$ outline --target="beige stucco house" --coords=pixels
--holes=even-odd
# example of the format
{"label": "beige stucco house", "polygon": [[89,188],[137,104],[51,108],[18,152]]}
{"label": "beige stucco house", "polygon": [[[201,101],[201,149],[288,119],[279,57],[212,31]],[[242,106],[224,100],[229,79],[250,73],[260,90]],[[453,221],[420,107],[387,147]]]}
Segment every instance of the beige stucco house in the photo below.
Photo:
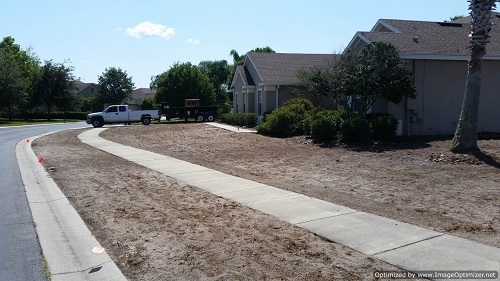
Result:
{"label": "beige stucco house", "polygon": [[131,110],[137,110],[141,109],[142,103],[145,97],[146,98],[151,98],[155,97],[156,93],[156,91],[152,90],[149,88],[138,88],[132,91],[132,97],[127,101],[126,102]]}
{"label": "beige stucco house", "polygon": [[[453,134],[456,128],[464,95],[467,72],[467,63],[469,56],[468,46],[470,29],[468,23],[471,17],[468,17],[449,22],[432,22],[382,19],[377,22],[370,32],[358,32],[354,37],[346,49],[361,50],[365,45],[374,41],[378,41],[391,43],[397,47],[401,58],[407,60],[413,71],[417,98],[413,100],[409,99],[398,105],[385,101],[380,101],[375,105],[373,110],[379,112],[387,112],[402,120],[403,130],[406,134],[423,135],[444,135]],[[487,46],[487,53],[484,58],[482,87],[478,121],[478,127],[479,131],[500,132],[500,14],[495,13],[492,19],[491,42]]]}
{"label": "beige stucco house", "polygon": [[251,112],[256,113],[260,118],[265,112],[270,112],[283,104],[284,102],[293,97],[293,92],[291,88],[300,84],[298,76],[299,71],[319,67],[326,67],[333,61],[336,55],[326,54],[302,54],[280,53],[270,53],[250,52],[246,55],[244,64],[237,67],[229,90],[233,95],[233,113],[246,112]]}
{"label": "beige stucco house", "polygon": [[[401,58],[406,60],[413,71],[417,98],[404,101],[398,105],[385,101],[378,101],[373,108],[373,112],[388,112],[400,120],[400,133],[415,135],[446,135],[453,134],[456,128],[464,95],[467,70],[469,35],[470,31],[469,26],[470,16],[449,22],[435,22],[383,19],[379,20],[371,30],[366,32],[357,32],[345,50],[360,51],[368,44],[374,41],[389,42],[397,47]],[[255,112],[260,116],[265,112],[271,111],[291,97],[290,87],[300,84],[297,76],[298,70],[324,65],[326,61],[332,60],[333,55],[248,53],[244,65],[238,67],[230,88],[233,95],[233,112]],[[487,46],[487,53],[484,57],[482,87],[478,121],[478,130],[488,132],[500,132],[500,13],[495,13],[492,18],[491,41]]]}

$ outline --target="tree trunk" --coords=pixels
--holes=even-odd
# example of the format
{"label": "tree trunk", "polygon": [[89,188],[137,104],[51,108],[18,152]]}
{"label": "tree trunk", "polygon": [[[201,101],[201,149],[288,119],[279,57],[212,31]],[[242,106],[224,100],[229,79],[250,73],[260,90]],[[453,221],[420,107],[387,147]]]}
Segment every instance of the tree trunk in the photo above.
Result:
{"label": "tree trunk", "polygon": [[485,50],[481,46],[473,45],[471,52],[471,57],[468,64],[468,76],[467,76],[465,93],[458,125],[453,139],[451,151],[459,153],[464,153],[476,151],[478,149],[477,144],[477,122],[480,96],[481,86],[481,78],[483,55]]}
{"label": "tree trunk", "polygon": [[479,105],[481,86],[481,77],[483,56],[486,52],[486,46],[491,28],[490,18],[496,5],[494,0],[468,0],[471,17],[471,27],[470,42],[471,56],[468,65],[468,73],[464,98],[458,124],[452,143],[451,151],[458,153],[476,152],[479,150],[477,144],[477,124]]}

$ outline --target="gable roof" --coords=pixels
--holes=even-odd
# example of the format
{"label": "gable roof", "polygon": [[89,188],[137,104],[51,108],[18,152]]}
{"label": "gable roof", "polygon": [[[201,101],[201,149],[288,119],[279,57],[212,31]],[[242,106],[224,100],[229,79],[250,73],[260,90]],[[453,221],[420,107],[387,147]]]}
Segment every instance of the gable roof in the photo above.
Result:
{"label": "gable roof", "polygon": [[93,83],[87,83],[79,81],[74,81],[75,88],[74,86],[73,91],[73,93],[79,96],[86,97],[91,97],[96,95],[97,93],[97,89],[95,84]]}
{"label": "gable roof", "polygon": [[274,53],[248,52],[245,64],[250,63],[254,66],[258,73],[259,77],[262,81],[262,84],[269,84],[292,85],[301,83],[298,77],[299,71],[321,67],[328,67],[338,55],[328,54],[305,54],[283,53]]}
{"label": "gable roof", "polygon": [[253,79],[250,74],[247,68],[243,66],[237,66],[236,72],[237,70],[237,72],[241,77],[245,86],[248,86],[255,85]]}
{"label": "gable roof", "polygon": [[[435,22],[419,21],[384,19],[379,20],[370,32],[358,32],[346,49],[353,48],[358,44],[368,44],[374,41],[386,42],[394,45],[399,51],[401,57],[409,59],[415,58],[430,59],[434,58],[438,59],[441,58],[461,60],[467,60],[470,55],[468,47],[470,41],[469,37],[470,31],[469,24],[471,16],[448,22]],[[487,52],[484,59],[500,59],[500,13],[493,13],[491,19],[492,25],[490,42],[486,47]]]}
{"label": "gable roof", "polygon": [[138,88],[134,90],[133,90],[131,98],[127,100],[127,102],[129,105],[133,104],[142,105],[144,98],[150,98],[155,96],[156,95],[156,91],[152,90],[149,88]]}
{"label": "gable roof", "polygon": [[142,100],[147,97],[153,97],[156,95],[156,91],[152,90],[149,88],[138,88],[134,90],[133,89],[132,95],[135,99],[139,99]]}
{"label": "gable roof", "polygon": [[94,85],[94,83],[87,83],[79,81],[75,81],[75,84],[77,88],[77,93],[79,93],[89,87]]}

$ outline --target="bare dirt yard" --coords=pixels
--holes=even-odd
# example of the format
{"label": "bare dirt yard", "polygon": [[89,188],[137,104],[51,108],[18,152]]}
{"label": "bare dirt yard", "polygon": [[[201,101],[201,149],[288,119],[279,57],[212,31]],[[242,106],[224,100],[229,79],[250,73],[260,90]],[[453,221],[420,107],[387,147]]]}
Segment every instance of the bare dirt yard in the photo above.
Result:
{"label": "bare dirt yard", "polygon": [[[36,154],[45,159],[44,165],[108,252],[131,280],[372,280],[374,270],[398,269],[337,244],[330,243],[306,231],[192,187],[80,143],[76,136],[82,131],[68,131],[38,139],[32,144]],[[233,133],[205,124],[162,124],[145,126],[111,127],[100,135],[109,140],[170,156],[234,175],[368,212],[473,240],[500,248],[500,140],[480,140],[480,148],[490,157],[455,156],[449,153],[450,140],[414,139],[375,145],[345,145],[317,144],[304,137],[281,139],[246,133]]]}

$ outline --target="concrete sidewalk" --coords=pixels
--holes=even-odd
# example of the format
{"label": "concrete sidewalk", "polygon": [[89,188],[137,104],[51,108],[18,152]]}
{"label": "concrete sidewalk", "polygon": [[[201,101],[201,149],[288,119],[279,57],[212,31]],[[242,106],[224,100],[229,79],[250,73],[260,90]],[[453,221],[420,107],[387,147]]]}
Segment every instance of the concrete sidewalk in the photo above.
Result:
{"label": "concrete sidewalk", "polygon": [[31,142],[40,136],[30,138],[29,142],[25,140],[18,143],[16,147],[16,155],[18,163],[39,241],[41,246],[43,255],[49,267],[53,281],[64,280],[126,280],[125,277],[105,251],[101,253],[94,252],[94,247],[100,247],[99,243],[92,234],[84,222],[68,200],[48,174],[31,149]]}
{"label": "concrete sidewalk", "polygon": [[[345,245],[356,250],[412,272],[423,271],[500,271],[500,249],[494,247],[409,224],[352,209],[267,185],[229,175],[170,157],[108,141],[98,136],[104,129],[93,129],[78,135],[81,141],[104,151],[128,160],[209,192],[240,203],[251,208],[277,217],[290,223],[313,232],[331,241]],[[498,281],[498,272],[495,277]]]}
{"label": "concrete sidewalk", "polygon": [[128,160],[209,192],[240,203],[253,209],[272,215],[317,234],[331,241],[342,244],[363,253],[410,271],[500,271],[500,249],[465,239],[445,234],[417,226],[359,211],[267,185],[229,175],[197,165],[159,154],[111,142],[99,137],[99,133],[106,129],[93,129],[79,135],[81,141],[104,151]]}
{"label": "concrete sidewalk", "polygon": [[256,133],[256,130],[252,129],[249,129],[241,127],[224,124],[213,122],[207,122],[206,125],[210,125],[216,127],[234,132],[241,133]]}

